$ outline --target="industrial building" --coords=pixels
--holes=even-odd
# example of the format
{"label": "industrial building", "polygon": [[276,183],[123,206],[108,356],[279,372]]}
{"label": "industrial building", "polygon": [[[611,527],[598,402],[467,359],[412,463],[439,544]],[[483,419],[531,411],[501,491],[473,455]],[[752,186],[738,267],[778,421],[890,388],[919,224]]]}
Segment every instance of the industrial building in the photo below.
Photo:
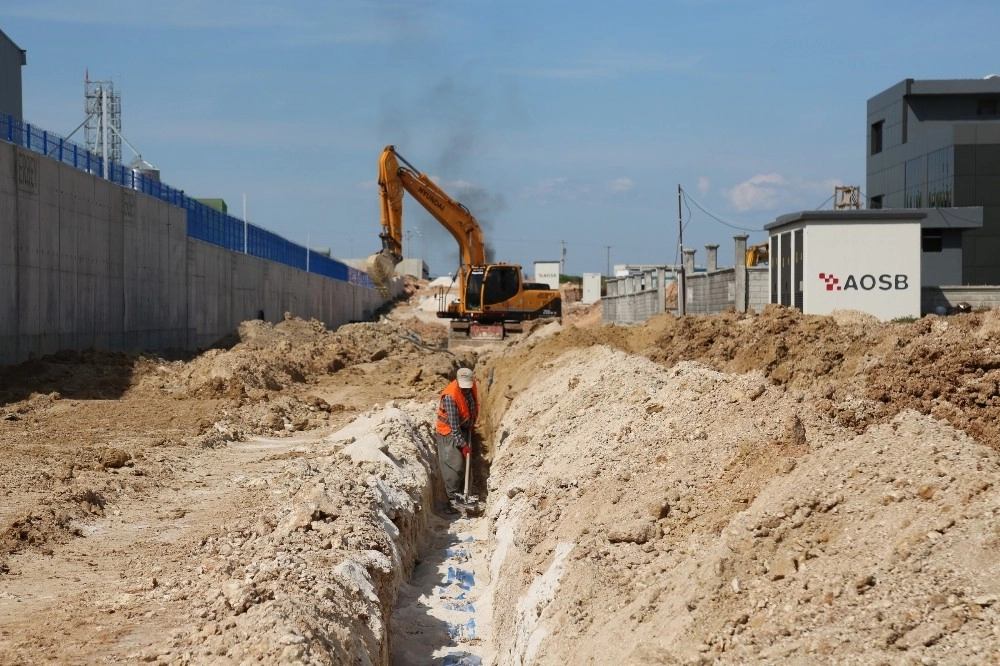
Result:
{"label": "industrial building", "polygon": [[19,47],[0,29],[0,115],[9,115],[20,121],[23,116],[22,85],[22,76],[21,69],[27,63],[26,51]]}
{"label": "industrial building", "polygon": [[[937,209],[942,214],[921,224],[922,261],[932,267],[924,272],[925,283],[947,284],[941,276],[933,275],[933,266],[950,264],[947,260],[935,261],[934,255],[958,252],[962,255],[962,272],[959,280],[950,284],[983,285],[1000,285],[1000,215],[1000,77],[994,75],[981,79],[943,80],[904,80],[869,99],[867,103],[867,130],[866,191],[869,208],[914,208]],[[982,219],[968,219],[959,211],[945,210],[955,207],[982,207]]]}

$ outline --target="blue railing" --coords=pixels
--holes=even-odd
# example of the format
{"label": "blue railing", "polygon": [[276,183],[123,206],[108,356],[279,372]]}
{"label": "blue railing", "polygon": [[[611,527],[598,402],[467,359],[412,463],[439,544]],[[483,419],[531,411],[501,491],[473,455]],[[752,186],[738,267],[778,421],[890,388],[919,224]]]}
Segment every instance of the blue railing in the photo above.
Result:
{"label": "blue railing", "polygon": [[[293,242],[265,229],[224,213],[184,194],[183,190],[179,190],[112,160],[109,164],[107,179],[112,182],[186,209],[188,225],[187,230],[188,236],[238,252],[288,265],[302,270],[373,289],[374,284],[366,273],[329,257],[311,252],[306,247]],[[0,139],[41,154],[73,167],[99,176],[103,174],[103,157],[57,134],[44,130],[6,114],[0,114]]]}

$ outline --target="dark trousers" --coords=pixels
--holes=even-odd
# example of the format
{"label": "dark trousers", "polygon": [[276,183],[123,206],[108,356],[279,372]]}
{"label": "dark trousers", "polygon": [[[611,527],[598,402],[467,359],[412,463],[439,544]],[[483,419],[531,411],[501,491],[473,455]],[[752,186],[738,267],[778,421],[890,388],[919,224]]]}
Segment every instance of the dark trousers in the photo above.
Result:
{"label": "dark trousers", "polygon": [[439,467],[448,498],[452,498],[454,494],[464,492],[464,457],[459,449],[454,446],[452,436],[443,436],[435,432],[435,441],[437,446]]}

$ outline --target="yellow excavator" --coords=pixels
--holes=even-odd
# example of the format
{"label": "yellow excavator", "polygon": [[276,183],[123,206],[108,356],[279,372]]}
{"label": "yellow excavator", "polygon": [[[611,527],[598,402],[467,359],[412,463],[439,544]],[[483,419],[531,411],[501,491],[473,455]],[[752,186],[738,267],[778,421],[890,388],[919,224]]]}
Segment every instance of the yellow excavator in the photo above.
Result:
{"label": "yellow excavator", "polygon": [[508,333],[521,331],[524,321],[542,318],[561,318],[561,293],[543,284],[524,282],[520,265],[489,262],[481,228],[468,208],[446,194],[440,187],[401,156],[391,144],[383,150],[379,162],[379,189],[381,205],[382,249],[367,258],[366,270],[381,293],[388,294],[388,286],[397,265],[402,259],[403,218],[402,213],[404,191],[415,199],[455,238],[460,250],[460,265],[457,273],[458,285],[458,299],[446,305],[437,313],[439,317],[451,319],[450,325],[453,336],[484,340],[503,339]]}
{"label": "yellow excavator", "polygon": [[754,245],[749,247],[746,252],[746,266],[751,267],[770,262],[769,261],[769,242]]}

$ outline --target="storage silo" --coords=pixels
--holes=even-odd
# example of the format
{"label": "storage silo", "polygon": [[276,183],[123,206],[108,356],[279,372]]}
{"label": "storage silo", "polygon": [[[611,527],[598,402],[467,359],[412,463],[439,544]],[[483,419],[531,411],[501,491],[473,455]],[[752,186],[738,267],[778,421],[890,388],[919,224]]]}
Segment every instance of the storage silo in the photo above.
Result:
{"label": "storage silo", "polygon": [[[140,157],[137,157],[129,166],[137,177],[142,176],[152,181],[160,182],[160,171],[155,167]],[[134,180],[138,183],[138,177]]]}

